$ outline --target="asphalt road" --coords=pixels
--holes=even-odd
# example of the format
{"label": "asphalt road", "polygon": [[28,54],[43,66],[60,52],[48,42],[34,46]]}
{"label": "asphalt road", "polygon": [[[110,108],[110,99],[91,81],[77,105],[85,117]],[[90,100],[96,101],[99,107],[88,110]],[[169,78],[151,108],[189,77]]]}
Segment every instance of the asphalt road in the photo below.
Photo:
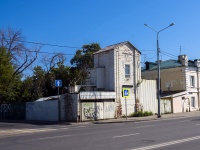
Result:
{"label": "asphalt road", "polygon": [[4,123],[0,122],[0,150],[95,150],[141,150],[151,149],[166,150],[184,150],[188,149],[193,150],[200,150],[200,117],[189,117],[187,118],[177,118],[173,119],[148,121],[138,122],[116,123],[94,124],[81,124],[67,125],[63,124],[55,125],[35,125],[19,123]]}

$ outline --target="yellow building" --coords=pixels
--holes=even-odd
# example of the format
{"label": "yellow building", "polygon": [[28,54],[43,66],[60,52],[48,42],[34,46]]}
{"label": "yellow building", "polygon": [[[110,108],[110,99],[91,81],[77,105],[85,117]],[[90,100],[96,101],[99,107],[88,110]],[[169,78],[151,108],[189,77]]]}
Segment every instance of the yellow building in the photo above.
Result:
{"label": "yellow building", "polygon": [[[180,55],[177,60],[172,60],[160,61],[160,66],[161,88],[161,98],[164,99],[173,100],[171,101],[172,111],[173,113],[191,111],[199,110],[200,106],[200,99],[199,95],[200,91],[199,92],[200,82],[200,62],[199,58],[193,61],[189,60],[188,59],[187,55]],[[156,80],[157,78],[157,63],[150,62],[146,62],[146,68],[142,70],[142,79],[152,79]]]}

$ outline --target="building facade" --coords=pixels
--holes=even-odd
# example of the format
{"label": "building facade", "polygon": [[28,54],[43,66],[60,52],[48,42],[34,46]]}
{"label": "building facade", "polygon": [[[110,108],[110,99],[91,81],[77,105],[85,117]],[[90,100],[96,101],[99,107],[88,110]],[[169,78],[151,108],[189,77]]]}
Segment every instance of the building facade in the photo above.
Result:
{"label": "building facade", "polygon": [[[139,101],[138,85],[141,81],[141,76],[140,55],[141,55],[140,51],[136,48],[129,42],[127,41],[128,42],[124,42],[105,47],[105,48],[98,51],[99,52],[94,53],[94,68],[90,70],[90,77],[89,81],[91,85],[95,85],[93,89],[95,91],[113,91],[116,93],[116,97],[115,102],[116,106],[117,116],[124,115],[126,110],[125,107],[127,106],[127,114],[133,113],[135,110],[137,101]],[[125,99],[126,98],[122,97],[122,92],[123,88],[128,88],[129,90],[129,96],[126,100],[127,100],[127,104],[126,106],[125,103]]]}
{"label": "building facade", "polygon": [[[188,59],[187,55],[180,55],[177,60],[170,60],[162,61],[160,62],[160,66],[161,72],[160,70],[161,84],[161,96],[164,100],[165,98],[173,100],[172,101],[172,109],[174,113],[179,112],[191,111],[198,110],[200,107],[200,96],[199,98],[200,90],[199,92],[200,84],[200,62],[199,58],[193,61],[189,60]],[[156,80],[157,78],[157,63],[150,62],[146,62],[146,67],[142,72],[142,78],[145,79],[152,79]]]}

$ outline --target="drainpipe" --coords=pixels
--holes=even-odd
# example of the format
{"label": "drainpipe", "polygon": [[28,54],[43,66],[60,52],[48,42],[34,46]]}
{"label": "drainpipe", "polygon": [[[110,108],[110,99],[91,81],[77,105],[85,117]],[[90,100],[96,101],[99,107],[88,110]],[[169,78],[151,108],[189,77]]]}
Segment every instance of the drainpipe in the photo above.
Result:
{"label": "drainpipe", "polygon": [[117,101],[115,102],[119,102],[118,90],[118,86],[120,85],[118,85],[119,81],[118,82],[119,79],[118,78],[119,74],[118,76],[119,72],[118,70],[119,70],[118,66],[119,68],[118,63],[119,65],[119,53],[120,52],[116,51],[116,62],[115,60],[116,66],[116,79],[115,83],[116,81],[115,87],[116,93],[116,97]]}
{"label": "drainpipe", "polygon": [[133,71],[134,79],[133,80],[134,84],[133,82],[134,87],[134,91],[135,101],[135,112],[137,112],[137,94],[136,96],[137,91],[136,90],[137,86],[136,79],[137,81],[136,76],[136,57],[135,59],[136,55],[135,54],[136,50],[134,48],[133,55],[133,69],[134,73]]}
{"label": "drainpipe", "polygon": [[199,85],[200,87],[199,82],[199,70],[200,70],[198,66],[197,69],[197,88],[198,102],[198,107],[200,111],[200,88]]}

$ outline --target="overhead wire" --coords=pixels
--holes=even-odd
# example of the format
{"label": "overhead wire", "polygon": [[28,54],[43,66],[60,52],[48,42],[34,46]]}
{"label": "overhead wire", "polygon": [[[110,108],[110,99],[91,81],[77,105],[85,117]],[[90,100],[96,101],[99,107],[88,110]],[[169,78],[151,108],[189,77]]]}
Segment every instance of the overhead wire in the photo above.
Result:
{"label": "overhead wire", "polygon": [[34,44],[46,46],[59,47],[72,48],[81,48],[79,47],[71,46],[57,45],[44,43],[34,42],[22,40],[19,41],[26,43],[33,44]]}
{"label": "overhead wire", "polygon": [[[63,48],[70,48],[77,49],[81,49],[81,47],[73,46],[60,45],[54,44],[43,43],[39,42],[35,42],[23,40],[19,40],[19,42],[27,43],[32,44],[46,46],[56,47]],[[44,52],[40,51],[36,53],[50,54],[54,55],[57,54],[61,53],[61,52],[56,53]],[[32,52],[36,52],[37,51],[27,50],[21,50],[23,49],[19,50],[20,51]],[[75,54],[70,54],[62,53],[63,55],[73,55]],[[4,36],[4,39],[8,40],[10,39],[6,39]]]}

